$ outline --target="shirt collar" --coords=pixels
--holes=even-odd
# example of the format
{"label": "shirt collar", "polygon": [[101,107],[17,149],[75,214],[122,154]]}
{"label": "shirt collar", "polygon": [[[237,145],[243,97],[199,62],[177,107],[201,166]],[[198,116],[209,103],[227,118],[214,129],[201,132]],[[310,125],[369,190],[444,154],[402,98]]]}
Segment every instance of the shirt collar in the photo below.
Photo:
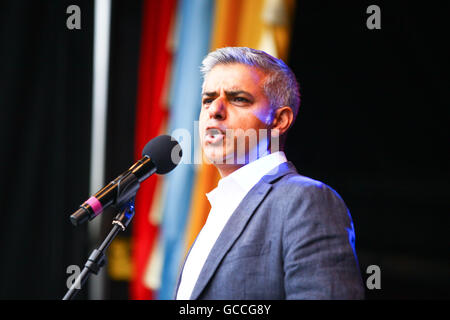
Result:
{"label": "shirt collar", "polygon": [[283,151],[277,151],[279,152],[272,153],[262,157],[240,168],[226,177],[219,180],[217,187],[210,192],[206,194],[207,197],[212,206],[221,198],[226,201],[232,200],[232,198],[241,200],[258,182],[259,180],[271,170],[281,164],[288,161]]}

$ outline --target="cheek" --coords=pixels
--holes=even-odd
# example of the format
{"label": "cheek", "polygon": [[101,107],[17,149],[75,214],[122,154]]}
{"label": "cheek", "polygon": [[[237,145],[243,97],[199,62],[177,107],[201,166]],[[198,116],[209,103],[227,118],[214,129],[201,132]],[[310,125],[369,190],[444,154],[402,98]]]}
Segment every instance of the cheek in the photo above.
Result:
{"label": "cheek", "polygon": [[205,127],[205,112],[201,111],[199,117],[198,128],[199,130],[198,129],[200,136],[203,131],[204,131]]}
{"label": "cheek", "polygon": [[249,112],[244,115],[242,115],[234,121],[234,128],[240,128],[244,130],[250,129],[254,129],[257,130],[265,127],[264,117],[260,119],[259,114],[255,114],[254,112]]}
{"label": "cheek", "polygon": [[271,122],[272,114],[272,110],[269,108],[267,107],[256,110],[253,114],[253,116],[255,120],[255,125],[259,128],[267,127]]}
{"label": "cheek", "polygon": [[199,116],[199,121],[201,122],[204,117],[205,113],[204,109],[202,106]]}

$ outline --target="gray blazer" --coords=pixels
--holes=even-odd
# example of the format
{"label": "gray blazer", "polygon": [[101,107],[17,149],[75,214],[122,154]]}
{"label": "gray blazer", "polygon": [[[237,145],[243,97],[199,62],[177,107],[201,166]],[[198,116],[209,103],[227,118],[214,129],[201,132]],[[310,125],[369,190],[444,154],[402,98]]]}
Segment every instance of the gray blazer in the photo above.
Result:
{"label": "gray blazer", "polygon": [[[365,296],[354,246],[355,238],[351,216],[344,202],[334,190],[322,183],[300,175],[290,161],[274,169],[257,183],[244,198],[228,221],[212,249],[203,267],[192,293],[191,299],[236,299],[240,300],[265,299],[361,299]],[[177,289],[180,281],[179,276]]]}

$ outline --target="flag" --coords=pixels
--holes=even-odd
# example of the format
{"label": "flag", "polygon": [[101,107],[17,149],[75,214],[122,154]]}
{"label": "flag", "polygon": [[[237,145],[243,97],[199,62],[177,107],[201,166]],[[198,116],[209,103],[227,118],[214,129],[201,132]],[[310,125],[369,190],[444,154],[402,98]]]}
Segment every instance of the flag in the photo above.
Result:
{"label": "flag", "polygon": [[171,89],[171,114],[168,128],[171,135],[178,140],[183,150],[183,157],[180,164],[172,172],[167,175],[166,182],[166,197],[164,203],[161,230],[162,257],[163,257],[161,280],[161,287],[158,295],[158,299],[169,299],[173,298],[177,278],[184,255],[184,241],[186,222],[190,207],[194,172],[193,160],[194,146],[195,123],[198,119],[201,105],[200,95],[201,91],[201,79],[199,69],[200,63],[209,50],[211,23],[214,4],[213,1],[203,0],[182,0],[179,4],[178,47],[174,61],[173,78]]}
{"label": "flag", "polygon": [[[165,128],[169,112],[164,98],[165,86],[170,76],[171,53],[167,43],[170,36],[170,25],[176,6],[176,0],[168,0],[162,1],[148,0],[143,3],[143,15],[139,70],[136,116],[135,147],[135,160],[140,159],[142,150],[149,140],[161,134]],[[154,175],[142,183],[135,202],[135,214],[132,232],[132,277],[130,285],[130,299],[150,299],[154,297],[153,292],[145,285],[144,278],[149,258],[153,250],[159,227],[150,216],[155,191],[160,183],[161,177]]]}
{"label": "flag", "polygon": [[[294,11],[294,0],[217,0],[215,5],[213,32],[210,50],[212,51],[222,47],[233,46],[247,46],[262,50],[279,58],[286,59],[289,46],[289,35],[292,17],[289,13]],[[210,205],[205,195],[216,187],[220,176],[216,168],[212,164],[202,163],[196,173],[191,206],[185,240],[185,253],[189,250],[207,219],[210,209]]]}

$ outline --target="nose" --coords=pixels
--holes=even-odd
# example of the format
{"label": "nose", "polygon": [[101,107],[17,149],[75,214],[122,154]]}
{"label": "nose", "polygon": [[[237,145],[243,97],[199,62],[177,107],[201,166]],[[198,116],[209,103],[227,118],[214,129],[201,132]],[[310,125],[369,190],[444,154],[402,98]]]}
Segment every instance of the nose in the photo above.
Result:
{"label": "nose", "polygon": [[225,120],[226,118],[226,103],[223,98],[222,96],[219,96],[211,103],[208,109],[209,117],[216,120]]}

